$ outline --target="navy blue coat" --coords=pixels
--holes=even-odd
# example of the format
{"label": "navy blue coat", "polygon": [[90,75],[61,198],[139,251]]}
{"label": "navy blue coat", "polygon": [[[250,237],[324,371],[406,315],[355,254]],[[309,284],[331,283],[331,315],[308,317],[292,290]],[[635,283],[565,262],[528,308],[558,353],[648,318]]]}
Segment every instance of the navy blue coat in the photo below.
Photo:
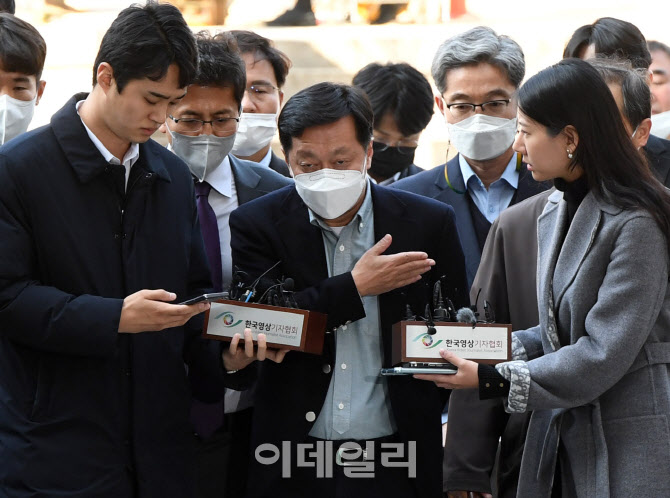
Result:
{"label": "navy blue coat", "polygon": [[[328,330],[365,316],[362,303],[350,272],[329,278],[320,227],[310,224],[307,208],[292,185],[239,207],[230,216],[233,262],[253,279],[279,261],[280,265],[268,276],[273,279],[282,275],[295,279],[296,302],[303,308],[328,313]],[[391,366],[391,326],[402,319],[405,303],[409,302],[418,313],[432,297],[432,282],[446,274],[444,289],[458,307],[468,304],[463,256],[458,237],[453,210],[443,204],[411,194],[371,184],[373,205],[375,241],[390,233],[394,239],[386,254],[408,251],[425,251],[437,263],[418,283],[380,295],[379,302],[384,366]],[[263,443],[271,443],[281,448],[282,442],[304,442],[314,422],[307,412],[319,413],[327,393],[335,360],[334,335],[328,332],[322,356],[290,351],[281,364],[265,361],[259,370],[252,435],[252,449]],[[441,469],[442,454],[440,417],[448,392],[437,388],[434,384],[407,377],[393,377],[388,380],[390,401],[401,441],[417,441],[417,478],[413,480],[417,495],[426,498],[442,496]],[[295,479],[281,479],[280,463],[267,466],[251,461],[249,497],[300,497],[300,482]]]}
{"label": "navy blue coat", "polygon": [[[443,165],[434,168],[393,183],[391,187],[411,192],[438,200],[452,206],[455,212],[457,225],[465,258],[468,285],[472,285],[481,257],[481,252],[474,227],[468,201],[465,196],[455,191],[465,192],[465,186],[457,155],[447,163],[448,176],[454,189],[450,188],[445,178]],[[536,182],[523,164],[519,174],[518,188],[512,202],[514,204],[550,188],[548,184]]]}
{"label": "navy blue coat", "polygon": [[191,174],[179,158],[151,140],[140,146],[140,156],[131,171],[127,192],[123,190],[124,168],[108,164],[88,137],[74,106],[87,95],[79,94],[69,101],[51,120],[51,124],[17,138],[0,149],[0,395],[0,496],[25,497],[102,497],[183,498],[193,495],[192,436],[188,419],[191,390],[185,362],[202,399],[213,400],[221,396],[225,374],[220,357],[221,345],[201,339],[202,316],[192,319],[187,326],[138,334],[118,334],[123,297],[142,289],[165,289],[177,294],[177,301],[211,287],[196,211]]}

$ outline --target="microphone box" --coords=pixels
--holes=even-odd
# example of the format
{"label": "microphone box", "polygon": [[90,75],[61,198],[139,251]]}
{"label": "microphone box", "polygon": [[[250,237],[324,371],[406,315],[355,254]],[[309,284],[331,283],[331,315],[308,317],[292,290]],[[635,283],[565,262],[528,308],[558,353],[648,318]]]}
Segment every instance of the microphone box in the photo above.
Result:
{"label": "microphone box", "polygon": [[255,344],[259,333],[265,334],[268,348],[277,349],[287,349],[316,354],[322,354],[326,325],[327,315],[312,311],[227,300],[218,300],[211,303],[211,307],[205,314],[204,336],[210,339],[230,341],[236,332],[243,338],[245,328],[250,328]]}
{"label": "microphone box", "polygon": [[446,349],[465,359],[473,360],[480,363],[493,364],[511,360],[511,336],[512,328],[511,324],[483,323],[478,323],[474,325],[467,323],[441,322],[435,322],[434,326],[436,333],[432,335],[428,333],[428,328],[425,321],[401,321],[392,326],[392,359],[393,365],[410,362],[447,363],[439,354],[440,349]]}

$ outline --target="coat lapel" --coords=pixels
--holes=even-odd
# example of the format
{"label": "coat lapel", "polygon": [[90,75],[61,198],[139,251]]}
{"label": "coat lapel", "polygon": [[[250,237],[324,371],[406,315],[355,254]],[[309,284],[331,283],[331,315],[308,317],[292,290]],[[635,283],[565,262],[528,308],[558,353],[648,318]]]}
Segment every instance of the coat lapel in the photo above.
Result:
{"label": "coat lapel", "polygon": [[538,244],[538,267],[537,271],[538,305],[540,310],[545,309],[547,313],[540,313],[540,318],[546,322],[540,324],[551,349],[555,351],[560,348],[560,342],[558,337],[556,320],[554,314],[553,281],[557,259],[560,251],[567,220],[567,205],[562,200],[563,192],[557,191],[549,196],[547,205],[537,224]]}
{"label": "coat lapel", "polygon": [[452,206],[455,212],[457,228],[465,258],[467,280],[469,286],[474,279],[481,259],[481,254],[475,232],[468,202],[464,194],[457,192],[465,192],[465,186],[460,167],[458,155],[447,163],[446,167],[451,188],[447,183],[444,173],[444,167],[438,167],[439,173],[435,181],[435,194],[433,198]]}
{"label": "coat lapel", "polygon": [[558,257],[554,274],[554,288],[555,305],[557,309],[568,287],[574,280],[585,257],[592,246],[602,219],[602,212],[592,192],[589,192],[580,205],[570,225]]}
{"label": "coat lapel", "polygon": [[239,205],[246,203],[267,193],[263,191],[258,190],[257,187],[260,182],[261,178],[253,169],[247,167],[231,154],[228,156],[235,184]]}

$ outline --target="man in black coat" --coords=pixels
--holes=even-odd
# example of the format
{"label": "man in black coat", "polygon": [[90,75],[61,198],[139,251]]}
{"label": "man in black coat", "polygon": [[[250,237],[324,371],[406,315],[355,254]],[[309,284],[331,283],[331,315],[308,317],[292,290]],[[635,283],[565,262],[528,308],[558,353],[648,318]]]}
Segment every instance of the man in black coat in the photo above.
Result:
{"label": "man in black coat", "polygon": [[21,136],[0,149],[0,449],[0,495],[16,497],[188,497],[194,493],[192,438],[188,418],[192,384],[196,395],[205,400],[220,398],[226,378],[220,345],[201,339],[203,304],[188,306],[173,304],[203,292],[212,286],[198,223],[191,175],[182,161],[149,138],[165,120],[168,106],[182,98],[196,70],[197,55],[193,36],[176,7],[149,2],[145,7],[131,7],[121,12],[104,37],[94,68],[94,87],[90,95],[76,94],[52,119],[49,125]]}
{"label": "man in black coat", "polygon": [[[372,110],[360,89],[324,82],[301,91],[289,100],[279,118],[280,141],[297,183],[239,207],[230,217],[233,261],[253,279],[280,262],[267,276],[272,281],[282,276],[294,279],[295,300],[300,307],[328,314],[324,351],[319,355],[290,351],[281,364],[262,363],[258,376],[252,437],[252,458],[248,497],[329,497],[360,496],[379,498],[407,497],[436,498],[441,496],[441,448],[440,414],[446,395],[409,377],[381,378],[379,368],[392,365],[391,326],[403,318],[406,304],[421,312],[432,297],[433,283],[441,278],[444,291],[459,307],[467,302],[463,257],[451,208],[438,202],[372,184],[365,176],[372,156]],[[354,442],[368,452],[353,452],[354,462],[342,461],[343,442]],[[390,445],[394,447],[396,466],[386,465]],[[301,465],[299,452],[306,450],[308,462]],[[351,476],[352,465],[367,475]]]}

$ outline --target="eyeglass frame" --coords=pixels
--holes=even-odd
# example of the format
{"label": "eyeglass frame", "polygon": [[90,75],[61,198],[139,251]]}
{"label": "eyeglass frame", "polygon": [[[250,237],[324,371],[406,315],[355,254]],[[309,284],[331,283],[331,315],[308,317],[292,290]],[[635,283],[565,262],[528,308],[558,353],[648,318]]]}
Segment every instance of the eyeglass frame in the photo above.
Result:
{"label": "eyeglass frame", "polygon": [[510,99],[496,99],[478,104],[476,104],[465,102],[459,102],[448,104],[444,104],[447,109],[448,109],[452,116],[457,117],[462,117],[460,116],[456,116],[450,108],[457,105],[465,106],[466,105],[472,107],[471,111],[462,115],[465,116],[476,113],[476,108],[479,107],[482,109],[482,113],[486,113],[484,106],[494,103],[504,103],[505,105],[504,109],[506,109],[512,101],[511,97]]}
{"label": "eyeglass frame", "polygon": [[196,131],[189,131],[189,133],[199,133],[203,129],[205,124],[209,124],[214,132],[214,127],[213,125],[215,121],[221,122],[223,121],[228,122],[233,119],[236,123],[235,131],[229,134],[223,136],[229,136],[236,132],[238,127],[239,127],[240,117],[230,117],[216,118],[212,120],[204,120],[196,118],[176,118],[172,115],[168,115],[169,118],[175,122],[178,126],[179,121],[196,122],[200,122],[201,124],[200,128]]}
{"label": "eyeglass frame", "polygon": [[[245,88],[245,92],[249,94],[251,99],[251,95],[265,95],[263,94],[255,91],[257,87],[268,87],[272,89],[274,91],[281,91],[279,88],[269,83],[261,83],[257,84],[253,84]],[[267,92],[268,96],[271,92]]]}

